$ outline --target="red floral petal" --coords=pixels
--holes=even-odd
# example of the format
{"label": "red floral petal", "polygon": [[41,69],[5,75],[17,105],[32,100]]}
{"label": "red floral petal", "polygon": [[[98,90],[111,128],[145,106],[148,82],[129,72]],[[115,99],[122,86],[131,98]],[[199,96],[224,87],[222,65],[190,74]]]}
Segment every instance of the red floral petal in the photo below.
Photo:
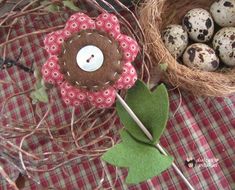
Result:
{"label": "red floral petal", "polygon": [[52,32],[47,35],[44,40],[45,47],[47,52],[51,55],[59,55],[62,49],[62,45],[65,39],[69,37],[72,34],[67,30],[57,30],[59,31]]}
{"label": "red floral petal", "polygon": [[82,30],[91,29],[95,29],[95,21],[93,21],[90,17],[83,13],[75,13],[77,14],[73,14],[69,19],[66,24],[65,29],[69,31],[73,34],[74,33],[80,32]]}
{"label": "red floral petal", "polygon": [[49,83],[52,84],[60,84],[63,80],[63,76],[60,72],[60,67],[58,63],[58,58],[55,56],[51,56],[42,67],[42,70],[41,70],[44,81]]}
{"label": "red floral petal", "polygon": [[96,92],[88,92],[88,99],[91,103],[93,105],[98,108],[106,108],[110,107],[114,104],[116,96],[116,92],[114,88],[113,87],[109,87],[108,89]]}
{"label": "red floral petal", "polygon": [[119,22],[116,16],[112,14],[104,13],[100,14],[96,19],[96,29],[106,32],[110,35],[116,39],[117,39],[120,34],[120,27]]}
{"label": "red floral petal", "polygon": [[125,63],[123,67],[123,72],[120,77],[118,81],[115,83],[114,87],[117,89],[128,89],[132,87],[135,83],[137,79],[137,74],[135,69],[132,65],[132,64],[128,62],[129,63]]}
{"label": "red floral petal", "polygon": [[122,35],[119,36],[117,40],[118,40],[119,44],[123,51],[123,58],[125,62],[133,62],[135,59],[137,55],[139,50],[139,46],[138,46],[137,42],[130,37],[122,34]]}
{"label": "red floral petal", "polygon": [[67,82],[65,82],[60,85],[62,98],[67,105],[74,106],[78,106],[87,101],[87,92],[80,89],[76,88],[72,86]]}

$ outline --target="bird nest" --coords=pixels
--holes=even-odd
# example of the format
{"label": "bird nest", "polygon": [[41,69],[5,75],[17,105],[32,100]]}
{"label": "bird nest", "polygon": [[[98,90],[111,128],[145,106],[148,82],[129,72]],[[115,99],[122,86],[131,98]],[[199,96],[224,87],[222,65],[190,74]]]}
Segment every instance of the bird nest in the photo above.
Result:
{"label": "bird nest", "polygon": [[224,68],[220,69],[215,72],[208,72],[189,68],[180,63],[169,53],[164,44],[161,38],[161,33],[162,29],[169,24],[181,24],[183,16],[190,10],[194,8],[203,8],[209,10],[210,5],[215,1],[211,0],[166,0],[145,0],[145,1],[140,8],[139,12],[141,25],[144,31],[147,43],[147,51],[150,55],[153,63],[160,64],[166,64],[167,68],[163,78],[164,81],[174,86],[188,91],[195,95],[211,96],[213,97],[226,96],[235,93],[235,68]]}

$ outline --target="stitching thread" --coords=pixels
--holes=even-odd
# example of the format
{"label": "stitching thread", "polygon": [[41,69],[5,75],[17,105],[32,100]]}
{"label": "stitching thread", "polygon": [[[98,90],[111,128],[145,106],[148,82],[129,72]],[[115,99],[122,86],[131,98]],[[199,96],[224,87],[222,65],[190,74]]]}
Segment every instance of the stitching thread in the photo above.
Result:
{"label": "stitching thread", "polygon": [[[85,33],[85,36],[89,36],[93,34],[94,33]],[[108,81],[103,84],[107,85],[111,83],[111,82],[112,81]],[[69,71],[68,70],[66,74],[70,77],[71,76]],[[69,42],[70,44],[73,43],[74,39],[71,39]],[[87,89],[89,87],[84,85],[80,87],[85,88]],[[75,37],[77,38],[75,39],[79,39],[82,35],[79,35]],[[80,83],[77,81],[74,82],[79,86],[80,86]],[[99,34],[100,37],[105,38],[105,36],[101,34]],[[90,87],[94,88],[98,88],[98,86],[96,85]],[[113,43],[110,39],[108,40],[110,44],[114,44]],[[68,50],[64,49],[63,53],[64,55],[67,51]],[[121,62],[119,59],[117,64],[120,65],[121,63]],[[115,77],[118,73],[116,71],[113,76]],[[120,52],[117,48],[117,53],[120,54]],[[64,62],[64,66],[66,66],[66,62]]]}

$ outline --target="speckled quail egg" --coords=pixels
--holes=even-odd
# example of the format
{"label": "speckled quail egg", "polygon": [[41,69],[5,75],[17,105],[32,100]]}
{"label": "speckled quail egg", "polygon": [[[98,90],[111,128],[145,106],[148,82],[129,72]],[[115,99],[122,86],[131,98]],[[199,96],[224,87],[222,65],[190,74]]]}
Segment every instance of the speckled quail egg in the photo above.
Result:
{"label": "speckled quail egg", "polygon": [[197,43],[190,45],[186,50],[183,55],[183,63],[187,66],[191,68],[196,68],[205,71],[214,71],[218,68],[219,64],[219,59],[216,55],[215,51],[207,45],[205,44],[200,43]]}
{"label": "speckled quail egg", "polygon": [[171,54],[177,58],[178,58],[182,55],[188,44],[188,35],[186,31],[185,31],[181,25],[177,25],[174,24],[167,26],[164,31],[163,29],[162,35],[162,38],[165,45],[168,50]]}
{"label": "speckled quail egg", "polygon": [[214,22],[209,12],[201,8],[197,8],[190,10],[184,17],[182,23],[185,30],[189,33],[189,37],[196,42],[205,42],[209,41],[212,37],[214,32]]}
{"label": "speckled quail egg", "polygon": [[235,27],[224,27],[216,33],[213,39],[213,47],[215,50],[217,54],[226,65],[231,66],[235,66]]}
{"label": "speckled quail egg", "polygon": [[223,27],[228,26],[235,26],[235,0],[217,0],[211,5],[210,10],[210,11],[215,22],[219,25]]}

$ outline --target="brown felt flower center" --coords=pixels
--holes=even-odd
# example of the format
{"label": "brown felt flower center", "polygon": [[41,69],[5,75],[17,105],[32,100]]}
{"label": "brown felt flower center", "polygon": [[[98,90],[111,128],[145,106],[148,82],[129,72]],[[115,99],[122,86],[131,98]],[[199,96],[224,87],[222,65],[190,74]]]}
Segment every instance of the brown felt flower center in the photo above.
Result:
{"label": "brown felt flower center", "polygon": [[[72,36],[63,43],[63,49],[59,57],[59,63],[61,68],[61,72],[63,73],[65,78],[70,84],[79,88],[84,88],[90,90],[100,90],[106,88],[113,83],[118,80],[122,71],[122,53],[119,47],[119,45],[114,39],[103,32],[95,30],[86,30]],[[85,54],[83,54],[83,50],[87,50]],[[103,59],[99,58],[103,55]]]}

